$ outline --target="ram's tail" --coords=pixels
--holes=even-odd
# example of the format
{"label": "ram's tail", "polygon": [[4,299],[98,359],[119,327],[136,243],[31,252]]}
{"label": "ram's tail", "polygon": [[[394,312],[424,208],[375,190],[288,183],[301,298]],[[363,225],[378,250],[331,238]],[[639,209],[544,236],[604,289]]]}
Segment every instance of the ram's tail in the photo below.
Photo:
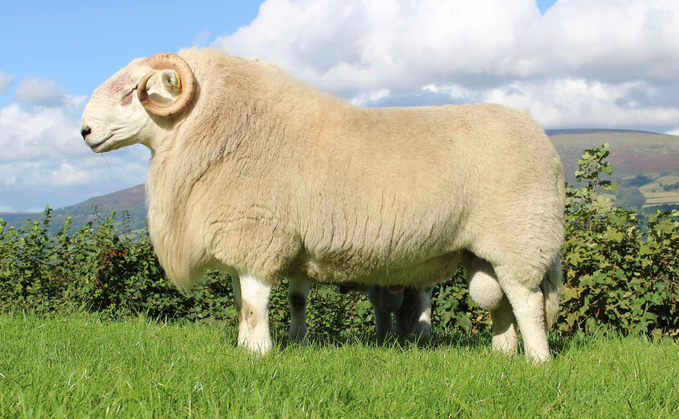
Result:
{"label": "ram's tail", "polygon": [[559,291],[562,281],[562,277],[561,254],[559,254],[545,276],[540,286],[544,297],[545,324],[548,331],[556,321],[558,315],[559,303]]}

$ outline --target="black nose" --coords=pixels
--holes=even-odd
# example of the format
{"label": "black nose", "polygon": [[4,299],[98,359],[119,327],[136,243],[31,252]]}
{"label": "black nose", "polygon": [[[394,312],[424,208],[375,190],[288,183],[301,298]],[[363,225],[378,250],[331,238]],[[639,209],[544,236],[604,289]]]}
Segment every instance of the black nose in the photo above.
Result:
{"label": "black nose", "polygon": [[87,139],[86,138],[91,132],[91,128],[89,127],[84,127],[81,131],[81,136],[82,134],[83,139]]}

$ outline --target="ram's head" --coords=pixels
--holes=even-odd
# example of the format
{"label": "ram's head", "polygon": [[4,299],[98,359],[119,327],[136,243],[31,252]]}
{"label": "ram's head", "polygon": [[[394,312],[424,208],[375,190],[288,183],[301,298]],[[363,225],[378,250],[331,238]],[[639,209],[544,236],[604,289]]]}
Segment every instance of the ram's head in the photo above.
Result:
{"label": "ram's head", "polygon": [[177,115],[186,109],[193,97],[195,89],[195,81],[193,73],[187,62],[177,55],[169,53],[161,53],[146,59],[142,58],[136,59],[115,74],[95,90],[83,113],[81,121],[81,133],[87,145],[95,152],[106,152],[129,145],[139,143],[150,145],[160,122]]}

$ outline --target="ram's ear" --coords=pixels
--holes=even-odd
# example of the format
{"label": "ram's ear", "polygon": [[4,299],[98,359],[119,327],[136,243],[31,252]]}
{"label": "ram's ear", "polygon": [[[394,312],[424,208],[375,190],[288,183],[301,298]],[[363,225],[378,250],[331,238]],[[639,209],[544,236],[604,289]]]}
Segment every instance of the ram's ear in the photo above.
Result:
{"label": "ram's ear", "polygon": [[174,94],[179,94],[181,91],[181,80],[179,75],[175,70],[165,69],[159,74],[159,78],[162,85],[165,90]]}

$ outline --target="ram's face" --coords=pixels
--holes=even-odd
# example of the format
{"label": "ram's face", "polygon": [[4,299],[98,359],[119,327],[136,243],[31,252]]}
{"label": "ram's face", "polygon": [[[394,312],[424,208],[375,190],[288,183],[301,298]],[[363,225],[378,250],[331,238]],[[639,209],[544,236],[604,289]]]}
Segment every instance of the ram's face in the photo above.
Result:
{"label": "ram's face", "polygon": [[95,90],[83,113],[81,121],[81,133],[87,145],[95,152],[105,152],[138,143],[142,143],[151,146],[158,128],[159,123],[182,112],[191,101],[194,90],[193,74],[186,62],[176,55],[164,53],[147,59],[136,59],[115,74]]}

